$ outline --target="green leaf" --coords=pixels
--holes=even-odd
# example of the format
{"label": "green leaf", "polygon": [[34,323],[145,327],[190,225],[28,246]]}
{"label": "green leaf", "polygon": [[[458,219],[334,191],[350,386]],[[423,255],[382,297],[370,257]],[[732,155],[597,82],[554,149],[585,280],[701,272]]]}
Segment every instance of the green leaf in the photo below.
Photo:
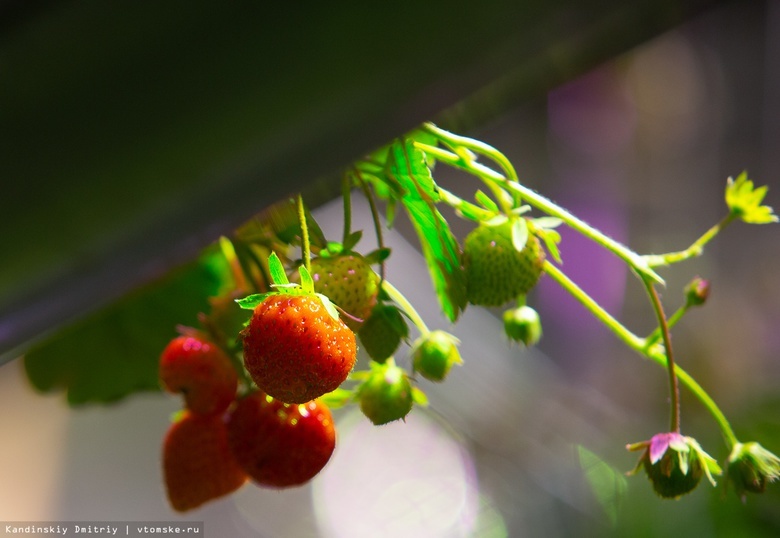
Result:
{"label": "green leaf", "polygon": [[579,463],[590,488],[612,526],[616,525],[620,507],[627,490],[627,482],[625,476],[605,462],[592,452],[578,444],[578,451]]}
{"label": "green leaf", "polygon": [[773,208],[761,204],[768,191],[768,186],[754,188],[754,182],[748,179],[747,172],[743,171],[736,179],[728,178],[725,194],[726,203],[732,216],[750,224],[765,224],[779,221],[777,215],[773,214]]}
{"label": "green leaf", "polygon": [[461,253],[459,244],[450,231],[448,223],[435,207],[439,197],[423,152],[414,146],[412,139],[398,140],[390,147],[387,174],[405,188],[402,202],[416,230],[442,310],[450,321],[455,321],[466,304],[465,277],[460,261]]}
{"label": "green leaf", "polygon": [[231,281],[230,270],[218,249],[209,249],[201,258],[164,278],[124,297],[110,306],[58,332],[31,348],[23,359],[27,377],[35,388],[42,392],[66,391],[68,404],[74,405],[115,402],[135,392],[159,390],[158,377],[158,363],[160,354],[169,341],[176,336],[176,325],[196,326],[198,321],[198,313],[209,310],[208,297],[220,294]]}
{"label": "green leaf", "polygon": [[289,283],[285,270],[278,256],[274,251],[269,257],[269,270],[271,274],[272,282],[277,285],[285,285]]}

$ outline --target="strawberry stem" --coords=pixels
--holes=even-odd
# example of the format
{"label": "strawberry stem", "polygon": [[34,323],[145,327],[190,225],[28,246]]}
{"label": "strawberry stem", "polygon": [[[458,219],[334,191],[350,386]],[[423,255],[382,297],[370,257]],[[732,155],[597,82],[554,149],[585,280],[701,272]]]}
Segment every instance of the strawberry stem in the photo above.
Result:
{"label": "strawberry stem", "polygon": [[342,243],[346,243],[351,231],[351,189],[352,187],[349,175],[345,173],[342,179],[342,189],[343,211],[344,224],[343,225],[343,234]]}
{"label": "strawberry stem", "polygon": [[302,248],[302,254],[304,265],[309,272],[311,272],[311,255],[310,242],[307,222],[303,200],[301,194],[298,194],[296,202],[299,221],[301,230]]}
{"label": "strawberry stem", "polygon": [[[667,356],[658,346],[652,345],[656,342],[638,337],[607,312],[594,300],[555,266],[548,261],[545,261],[544,270],[552,279],[568,292],[585,307],[617,336],[632,349],[663,367],[667,368]],[[690,374],[675,364],[675,374],[678,380],[702,403],[718,424],[727,446],[731,450],[738,440],[728,420],[715,402]]]}
{"label": "strawberry stem", "polygon": [[648,255],[644,257],[648,265],[651,267],[671,265],[671,264],[681,262],[700,255],[703,251],[704,246],[716,236],[721,231],[729,225],[735,219],[734,215],[730,213],[709,229],[700,237],[687,248],[681,251],[657,255]]}
{"label": "strawberry stem", "polygon": [[680,397],[678,380],[675,371],[675,364],[671,342],[671,336],[665,313],[658,293],[653,283],[649,281],[645,276],[643,280],[658,320],[658,324],[664,344],[666,359],[666,364],[669,376],[671,403],[671,422],[670,431],[680,433]]}
{"label": "strawberry stem", "polygon": [[[384,248],[384,239],[382,229],[382,225],[374,197],[368,184],[364,179],[359,169],[355,166],[354,171],[364,195],[368,202],[372,217],[377,243],[377,248],[382,249]],[[380,264],[380,280],[385,281],[385,259]]]}

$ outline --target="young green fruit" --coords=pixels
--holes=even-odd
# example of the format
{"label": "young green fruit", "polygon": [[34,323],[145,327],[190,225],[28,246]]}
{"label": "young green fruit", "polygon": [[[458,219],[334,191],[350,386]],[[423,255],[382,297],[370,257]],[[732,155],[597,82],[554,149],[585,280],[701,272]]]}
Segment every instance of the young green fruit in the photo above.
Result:
{"label": "young green fruit", "polygon": [[376,362],[383,363],[395,353],[403,339],[408,336],[408,326],[403,316],[394,305],[380,303],[374,307],[369,317],[358,332],[359,339],[365,351]]}
{"label": "young green fruit", "polygon": [[317,295],[303,294],[273,293],[269,295],[255,308],[251,319],[243,334],[244,360],[245,367],[258,387],[270,396],[285,403],[305,403],[334,390],[344,382],[355,364],[357,347],[354,333],[339,319],[332,316]]}
{"label": "young green fruit", "polygon": [[452,335],[441,330],[437,330],[421,337],[414,343],[412,355],[414,370],[427,379],[436,382],[444,380],[453,365],[463,363],[457,347],[460,341]]}
{"label": "young green fruit", "polygon": [[413,404],[412,387],[409,379],[404,370],[395,365],[394,361],[390,360],[383,364],[373,363],[368,379],[360,385],[358,392],[361,411],[375,425],[381,425],[404,418],[411,410]]}
{"label": "young green fruit", "polygon": [[368,262],[360,254],[350,253],[334,256],[318,257],[311,260],[311,275],[314,282],[314,290],[328,297],[333,303],[350,315],[341,317],[353,331],[357,331],[368,318],[377,302],[379,290],[380,278],[373,270]]}
{"label": "young green fruit", "polygon": [[242,468],[258,485],[276,488],[283,488],[301,485],[309,481],[321,471],[330,459],[335,447],[336,434],[331,412],[323,402],[313,401],[302,404],[285,404],[258,391],[238,401],[230,414],[228,420],[229,441],[232,453]]}
{"label": "young green fruit", "polygon": [[505,311],[503,315],[503,321],[505,333],[510,340],[523,343],[527,346],[532,346],[538,343],[542,335],[542,328],[540,319],[538,314],[534,309],[524,304],[523,306]]}
{"label": "young green fruit", "polygon": [[481,224],[467,235],[464,242],[464,263],[467,282],[467,299],[470,304],[485,306],[500,306],[511,300],[528,293],[537,283],[542,273],[545,255],[538,238],[534,235],[529,235],[524,247],[519,252],[513,241],[512,235],[513,223],[511,219],[497,225]]}
{"label": "young green fruit", "polygon": [[179,336],[171,341],[162,352],[159,363],[158,375],[164,389],[169,392],[183,394],[186,407],[193,412],[201,414],[218,414],[224,412],[235,397],[238,381],[237,374],[228,356],[216,345],[203,338],[191,336]]}

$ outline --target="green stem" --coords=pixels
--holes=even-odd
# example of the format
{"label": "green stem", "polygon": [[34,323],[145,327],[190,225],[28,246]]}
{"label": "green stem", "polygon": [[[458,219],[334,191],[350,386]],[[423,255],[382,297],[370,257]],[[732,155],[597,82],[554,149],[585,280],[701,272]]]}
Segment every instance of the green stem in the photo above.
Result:
{"label": "green stem", "polygon": [[645,340],[636,335],[628,329],[610,314],[559,269],[549,261],[545,261],[542,270],[584,306],[598,319],[605,325],[620,339],[632,349],[638,352],[643,352],[645,345]]}
{"label": "green stem", "polygon": [[303,202],[302,195],[298,193],[297,198],[297,209],[302,238],[302,253],[304,265],[309,272],[311,272],[311,257],[310,242],[307,221]]}
{"label": "green stem", "polygon": [[735,219],[735,215],[729,213],[719,222],[708,230],[685,250],[658,255],[650,255],[644,256],[647,265],[651,267],[663,266],[687,260],[691,258],[699,256],[703,251],[704,246]]}
{"label": "green stem", "polygon": [[[686,313],[690,307],[687,305],[683,305],[676,310],[667,320],[667,324],[669,329],[673,328]],[[662,337],[662,331],[660,327],[657,327],[651,334],[646,337],[646,348],[649,348],[657,343]]]}
{"label": "green stem", "polygon": [[675,370],[675,364],[669,328],[660,298],[654,284],[647,279],[643,278],[644,283],[658,320],[658,325],[660,329],[665,349],[666,363],[669,378],[671,402],[670,405],[671,410],[670,431],[680,433],[680,402],[678,381]]}
{"label": "green stem", "polygon": [[663,279],[651,269],[644,257],[632,251],[620,243],[605,235],[546,198],[532,190],[527,188],[515,181],[511,181],[499,173],[479,163],[465,160],[456,154],[440,148],[421,143],[415,141],[415,145],[431,156],[442,162],[469,172],[479,177],[500,183],[506,190],[516,193],[528,204],[552,216],[559,218],[573,229],[607,249],[623,260],[638,273],[647,277],[658,283],[663,284]]}
{"label": "green stem", "polygon": [[[680,367],[676,365],[675,372],[678,379],[705,407],[712,416],[719,426],[729,451],[739,442],[729,422],[721,410],[715,402],[703,388],[697,383],[693,377]],[[661,366],[666,367],[667,363],[666,356],[661,352],[649,350],[644,355]]]}
{"label": "green stem", "polygon": [[[373,195],[367,181],[365,181],[359,169],[355,168],[354,170],[364,195],[368,202],[373,222],[377,242],[377,246],[380,250],[384,248],[384,240],[382,227],[377,206]],[[385,278],[385,259],[380,264],[380,278],[383,282]]]}
{"label": "green stem", "polygon": [[[624,342],[633,350],[666,368],[667,362],[665,354],[657,347],[649,345],[645,339],[638,337],[616,320],[564,274],[548,261],[546,261],[544,267],[545,272],[589,310],[592,314],[609,328]],[[676,366],[675,373],[678,379],[705,407],[720,427],[729,451],[738,442],[730,424],[723,413],[714,401],[700,385],[681,367]]]}
{"label": "green stem", "polygon": [[420,332],[422,336],[427,336],[430,332],[429,328],[411,303],[407,300],[403,294],[388,281],[384,280],[382,283],[382,288],[393,301],[401,307]]}
{"label": "green stem", "polygon": [[348,174],[345,173],[342,182],[343,215],[344,221],[342,244],[346,242],[351,232],[351,182]]}

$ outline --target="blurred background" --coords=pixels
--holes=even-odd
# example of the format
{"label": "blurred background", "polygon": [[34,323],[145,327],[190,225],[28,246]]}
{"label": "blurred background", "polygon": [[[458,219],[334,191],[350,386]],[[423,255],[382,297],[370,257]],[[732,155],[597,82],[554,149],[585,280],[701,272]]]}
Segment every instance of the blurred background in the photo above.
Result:
{"label": "blurred background", "polygon": [[[160,477],[160,442],[179,400],[154,393],[137,394],[115,405],[69,409],[60,395],[38,395],[28,385],[20,359],[0,366],[0,432],[0,517],[1,521],[187,519],[205,522],[206,536],[323,537],[401,536],[440,537],[607,536],[776,536],[780,534],[780,488],[776,484],[745,502],[705,483],[677,502],[657,499],[644,475],[622,478],[638,459],[624,447],[668,428],[668,386],[664,371],[627,349],[547,278],[528,298],[543,318],[544,336],[538,347],[530,350],[508,345],[496,311],[470,307],[454,327],[441,316],[409,222],[400,217],[387,242],[393,249],[387,277],[412,300],[432,327],[447,329],[461,338],[464,363],[441,385],[420,382],[432,402],[428,410],[416,409],[406,422],[374,428],[353,408],[338,410],[339,444],[330,465],[309,486],[289,491],[266,491],[250,486],[183,518],[168,510]],[[500,115],[460,132],[496,146],[514,163],[522,181],[641,254],[683,249],[725,214],[723,193],[727,178],[746,170],[757,183],[771,186],[765,203],[780,208],[780,1],[722,4],[538,97],[507,108]],[[742,441],[755,440],[777,453],[780,449],[780,241],[776,225],[750,227],[736,222],[707,247],[702,257],[662,270],[665,305],[669,313],[682,303],[682,287],[698,274],[712,283],[708,305],[689,313],[673,332],[677,360],[717,400]],[[641,286],[619,261],[570,231],[562,230],[563,271],[640,336],[653,329],[653,315]],[[696,400],[683,391],[683,433],[694,437],[721,463],[727,455],[715,424]],[[474,182],[440,165],[433,177],[452,191],[470,197]],[[324,230],[340,233],[342,205],[335,200],[314,211]],[[594,467],[614,469],[614,477],[594,489],[587,472]],[[367,208],[357,199],[353,226],[370,226]],[[464,237],[471,225],[453,221],[455,234]]]}

